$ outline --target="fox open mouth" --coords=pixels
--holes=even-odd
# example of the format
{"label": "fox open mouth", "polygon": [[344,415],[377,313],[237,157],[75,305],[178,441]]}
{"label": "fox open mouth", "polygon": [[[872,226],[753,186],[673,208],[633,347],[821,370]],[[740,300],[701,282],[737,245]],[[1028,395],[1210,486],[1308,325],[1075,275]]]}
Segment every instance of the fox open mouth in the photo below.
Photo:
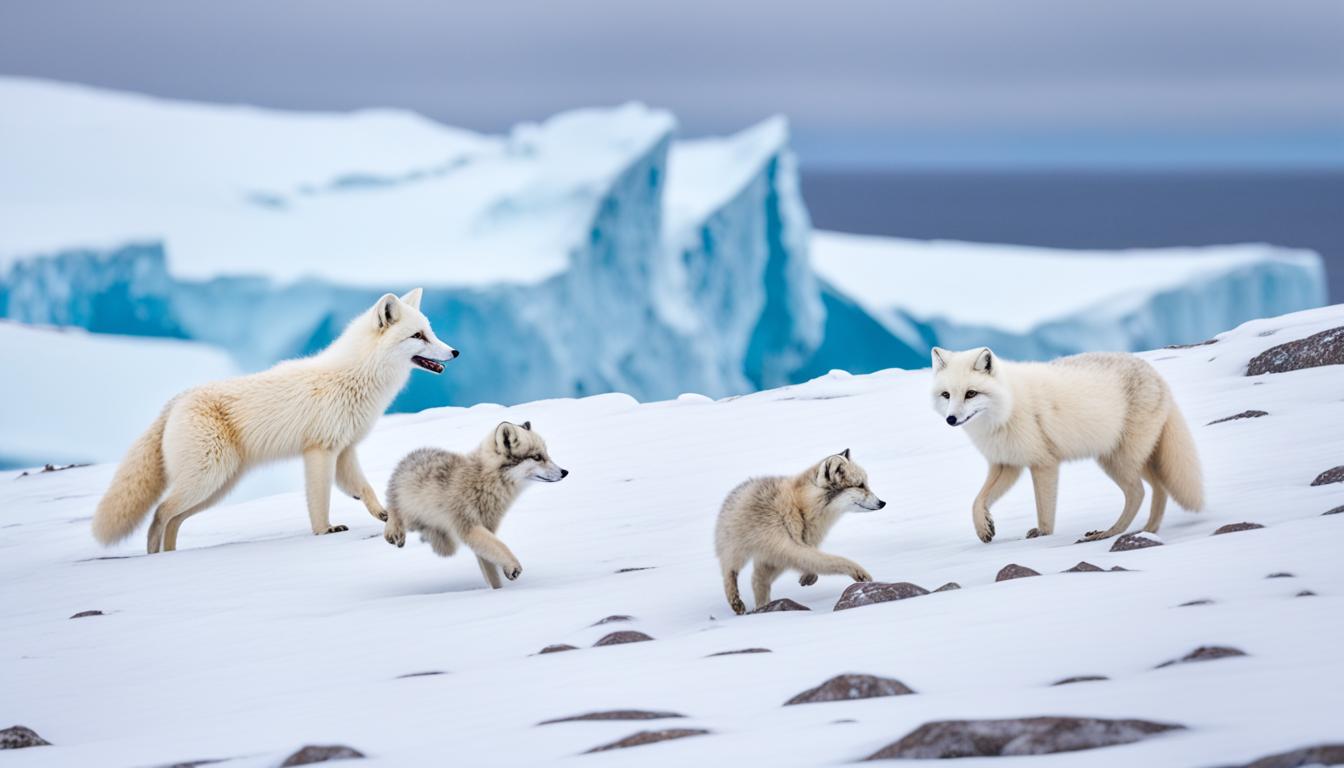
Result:
{"label": "fox open mouth", "polygon": [[432,359],[417,355],[413,355],[411,361],[421,368],[436,374],[442,373],[445,369],[443,363],[437,360]]}

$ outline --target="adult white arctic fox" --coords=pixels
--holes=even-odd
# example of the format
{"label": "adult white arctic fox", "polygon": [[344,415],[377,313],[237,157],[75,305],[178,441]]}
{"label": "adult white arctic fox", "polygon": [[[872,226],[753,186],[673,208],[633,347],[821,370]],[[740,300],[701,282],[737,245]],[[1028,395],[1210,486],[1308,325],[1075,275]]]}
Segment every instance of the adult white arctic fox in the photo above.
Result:
{"label": "adult white arctic fox", "polygon": [[958,353],[934,347],[931,354],[934,371],[933,405],[950,426],[963,427],[990,465],[987,478],[971,509],[978,538],[988,543],[996,533],[989,507],[1012,487],[1024,468],[1031,468],[1037,511],[1037,525],[1027,537],[1053,533],[1059,466],[1064,461],[1093,458],[1124,493],[1124,508],[1117,522],[1108,530],[1088,532],[1086,540],[1106,538],[1126,531],[1144,499],[1143,479],[1151,485],[1153,499],[1145,531],[1158,531],[1169,494],[1186,510],[1199,511],[1204,503],[1201,469],[1193,439],[1165,381],[1151,365],[1136,356],[1118,353],[1089,353],[1062,358],[1048,363],[1019,363],[1000,360],[988,347]]}
{"label": "adult white arctic fox", "polygon": [[726,498],[717,520],[715,544],[722,571],[725,593],[731,608],[739,615],[747,611],[738,591],[738,575],[748,562],[754,561],[752,584],[757,609],[770,601],[771,585],[784,569],[801,571],[800,586],[815,584],[819,574],[841,574],[860,582],[872,580],[870,574],[858,564],[845,558],[821,552],[817,547],[843,512],[882,509],[886,504],[870,490],[866,472],[852,460],[847,449],[792,477],[764,477],[751,479],[737,486]]}
{"label": "adult white arctic fox", "polygon": [[523,570],[517,558],[495,534],[505,514],[528,481],[557,482],[570,474],[552,461],[542,438],[532,429],[530,421],[520,425],[504,422],[497,426],[474,452],[463,455],[435,448],[421,448],[405,456],[394,471],[387,489],[388,515],[384,538],[397,547],[404,546],[407,530],[418,531],[437,554],[446,557],[455,553],[458,541],[467,545],[477,556],[479,568],[491,588],[500,589],[499,567],[510,581],[517,579]]}
{"label": "adult white arctic fox", "polygon": [[93,518],[93,534],[106,545],[128,536],[167,489],[148,531],[147,551],[174,550],[181,522],[213,505],[226,494],[248,468],[264,462],[303,455],[305,468],[307,503],[312,531],[317,535],[347,530],[328,521],[331,482],[364,504],[374,517],[385,521],[386,515],[359,466],[355,448],[406,382],[414,365],[438,374],[444,369],[441,361],[457,357],[458,351],[440,342],[419,310],[422,291],[418,288],[401,297],[386,293],[371,309],[357,316],[331,345],[313,357],[283,362],[266,371],[208,384],[184,392],[170,401],[148,431],[135,442],[119,467]]}

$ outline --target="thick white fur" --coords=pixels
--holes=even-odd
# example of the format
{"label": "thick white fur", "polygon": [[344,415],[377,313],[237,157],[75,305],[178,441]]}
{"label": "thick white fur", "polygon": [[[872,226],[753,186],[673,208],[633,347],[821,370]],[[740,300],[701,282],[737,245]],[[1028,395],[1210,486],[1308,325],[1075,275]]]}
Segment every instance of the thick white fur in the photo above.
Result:
{"label": "thick white fur", "polygon": [[373,517],[386,520],[386,514],[360,468],[355,449],[408,379],[414,354],[441,361],[455,356],[457,352],[437,339],[420,309],[421,290],[417,288],[401,298],[386,293],[372,308],[356,317],[330,346],[313,357],[283,362],[263,372],[204,385],[178,395],[129,451],[95,513],[92,532],[106,545],[128,536],[167,490],[148,531],[147,552],[175,549],[178,530],[184,520],[218,502],[248,468],[269,461],[303,455],[310,526],[315,535],[346,529],[329,523],[329,503],[331,483],[365,504]]}
{"label": "thick white fur", "polygon": [[1145,530],[1156,533],[1161,523],[1168,494],[1189,511],[1203,508],[1202,472],[1194,442],[1164,380],[1150,364],[1129,354],[1093,353],[1062,358],[1049,363],[1016,363],[1001,360],[987,348],[958,352],[935,348],[931,356],[934,370],[933,406],[953,426],[962,427],[990,464],[988,476],[971,509],[977,535],[988,543],[996,533],[989,507],[1012,487],[1024,468],[1031,468],[1039,523],[1028,536],[1051,534],[1054,524],[1059,465],[1065,461],[1094,458],[1126,495],[1122,513],[1111,529],[1087,533],[1087,539],[1105,538],[1124,532],[1132,522],[1144,497],[1143,479],[1154,489],[1151,510]]}

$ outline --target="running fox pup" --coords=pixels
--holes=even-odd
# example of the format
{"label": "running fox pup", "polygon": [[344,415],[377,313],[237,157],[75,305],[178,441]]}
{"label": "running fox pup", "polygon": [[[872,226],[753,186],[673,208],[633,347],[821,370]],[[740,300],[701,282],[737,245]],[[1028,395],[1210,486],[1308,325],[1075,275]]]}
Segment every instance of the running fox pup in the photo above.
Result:
{"label": "running fox pup", "polygon": [[452,556],[461,542],[474,552],[486,582],[494,589],[500,588],[499,568],[510,581],[517,579],[523,570],[517,558],[495,534],[506,512],[521,492],[525,481],[558,482],[570,473],[552,462],[544,442],[528,422],[518,425],[506,422],[499,424],[474,452],[465,455],[434,448],[421,448],[405,456],[394,471],[387,488],[388,510],[384,539],[398,547],[404,546],[407,531],[417,531],[439,556]]}
{"label": "running fox pup", "polygon": [[1187,510],[1200,511],[1204,502],[1201,468],[1194,441],[1165,381],[1149,363],[1133,355],[1117,353],[1090,353],[1061,358],[1049,363],[1004,362],[988,348],[959,352],[933,348],[934,383],[932,397],[935,410],[953,427],[964,427],[973,444],[989,462],[988,476],[971,509],[978,538],[987,543],[996,535],[989,508],[1010,489],[1025,467],[1031,469],[1037,512],[1037,526],[1027,536],[1050,535],[1054,529],[1059,464],[1066,461],[1093,458],[1124,493],[1124,508],[1115,524],[1107,530],[1088,532],[1086,540],[1107,538],[1124,532],[1133,521],[1144,497],[1143,479],[1152,487],[1151,510],[1144,530],[1156,533],[1162,521],[1168,494]]}
{"label": "running fox pup", "polygon": [[310,523],[314,535],[348,530],[344,525],[332,526],[328,517],[331,484],[363,503],[374,518],[385,520],[385,514],[360,467],[355,449],[405,384],[414,367],[441,374],[446,360],[458,357],[458,351],[438,340],[420,309],[422,290],[418,288],[401,297],[388,293],[354,319],[326,349],[312,357],[281,362],[269,370],[200,386],[173,397],[153,424],[129,449],[93,517],[93,534],[102,544],[110,544],[130,534],[164,493],[148,531],[147,552],[174,551],[182,522],[218,502],[251,466],[289,457],[303,456]]}
{"label": "running fox pup", "polygon": [[747,612],[738,590],[738,575],[749,561],[754,561],[752,584],[757,609],[770,602],[771,585],[781,572],[790,568],[801,572],[800,586],[814,585],[819,574],[846,575],[859,582],[872,581],[868,571],[849,559],[821,552],[817,547],[843,511],[878,510],[887,505],[870,490],[866,472],[851,459],[848,448],[793,477],[765,477],[748,480],[729,492],[717,520],[715,544],[729,604],[737,615]]}

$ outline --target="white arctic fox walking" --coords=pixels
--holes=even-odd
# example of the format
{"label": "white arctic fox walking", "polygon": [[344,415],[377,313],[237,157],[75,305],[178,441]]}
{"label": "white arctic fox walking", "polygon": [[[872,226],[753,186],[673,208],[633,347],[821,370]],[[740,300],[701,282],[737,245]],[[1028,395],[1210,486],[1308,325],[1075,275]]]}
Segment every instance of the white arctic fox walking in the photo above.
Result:
{"label": "white arctic fox walking", "polygon": [[387,488],[388,514],[384,538],[397,547],[404,546],[407,530],[418,531],[439,556],[453,556],[460,541],[476,553],[479,567],[488,584],[496,590],[501,586],[498,567],[511,582],[523,572],[518,559],[495,534],[504,516],[523,488],[524,481],[558,482],[570,473],[552,462],[543,439],[532,429],[530,421],[520,425],[505,422],[498,425],[474,452],[462,455],[435,448],[421,448],[405,456],[394,471]]}
{"label": "white arctic fox walking", "polygon": [[872,581],[868,572],[852,560],[819,551],[818,546],[843,511],[882,509],[886,504],[869,489],[867,473],[851,459],[848,448],[793,477],[765,477],[748,480],[732,490],[726,498],[717,520],[715,544],[722,571],[726,596],[733,611],[739,615],[747,612],[738,590],[738,575],[748,562],[754,561],[752,584],[757,609],[770,601],[771,585],[784,569],[801,571],[800,586],[815,584],[819,574],[846,574],[856,581]]}
{"label": "white arctic fox walking", "polygon": [[1144,530],[1155,533],[1161,524],[1168,494],[1187,510],[1199,511],[1204,503],[1201,469],[1194,441],[1165,381],[1149,363],[1131,354],[1093,353],[1065,357],[1048,363],[1019,363],[1000,360],[988,347],[958,353],[934,347],[931,355],[934,371],[933,406],[952,427],[964,426],[971,440],[990,463],[988,476],[972,507],[973,521],[979,538],[988,543],[996,533],[989,507],[1009,490],[1025,468],[1031,468],[1037,511],[1037,524],[1028,537],[1053,533],[1059,466],[1064,461],[1093,458],[1124,493],[1124,508],[1117,522],[1107,530],[1089,532],[1085,538],[1091,541],[1123,533],[1132,522],[1144,498],[1143,479],[1152,486],[1151,512]]}
{"label": "white arctic fox walking", "polygon": [[422,291],[418,287],[401,298],[386,293],[372,308],[355,318],[332,344],[314,357],[283,362],[268,370],[191,389],[171,400],[147,432],[135,442],[119,467],[93,518],[93,533],[106,545],[128,536],[166,490],[168,495],[158,507],[148,533],[147,551],[175,550],[178,530],[185,519],[210,507],[226,494],[249,467],[265,462],[300,455],[304,458],[308,512],[313,533],[320,534],[347,530],[328,521],[331,483],[362,502],[376,519],[387,518],[359,465],[355,449],[406,382],[414,365],[438,374],[444,369],[441,361],[457,357],[458,351],[440,342],[419,310]]}

